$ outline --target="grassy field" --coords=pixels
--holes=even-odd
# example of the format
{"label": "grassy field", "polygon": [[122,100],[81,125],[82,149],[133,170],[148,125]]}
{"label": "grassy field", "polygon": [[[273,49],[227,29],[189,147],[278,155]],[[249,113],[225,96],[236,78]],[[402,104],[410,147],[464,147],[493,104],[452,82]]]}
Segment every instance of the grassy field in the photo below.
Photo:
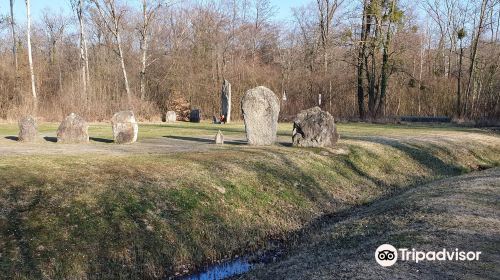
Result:
{"label": "grassy field", "polygon": [[[21,144],[5,138],[17,134],[16,125],[0,124],[0,234],[0,277],[7,279],[31,279],[132,278],[153,279],[190,271],[201,265],[265,247],[269,239],[289,239],[292,233],[324,214],[338,212],[388,196],[398,190],[433,180],[500,165],[500,136],[475,129],[460,129],[447,126],[393,126],[361,124],[339,124],[341,139],[337,148],[321,149],[304,149],[289,147],[291,124],[280,124],[279,145],[259,148],[249,147],[238,142],[220,147],[198,140],[210,139],[220,128],[228,138],[244,141],[243,124],[224,125],[179,123],[170,125],[156,124],[141,124],[139,142],[126,147],[95,140],[86,146],[100,148],[83,153],[73,153],[74,145],[62,145],[42,140],[35,144]],[[141,151],[152,140],[172,146],[190,143],[194,146],[206,145],[203,150],[160,153],[150,146]],[[110,139],[111,132],[108,124],[94,124],[89,129],[92,138]],[[56,124],[41,124],[40,131],[41,136],[55,136]],[[134,146],[134,153],[123,152],[119,154],[107,152]],[[31,148],[28,154],[14,153],[26,147]],[[54,146],[65,151],[50,152]]]}

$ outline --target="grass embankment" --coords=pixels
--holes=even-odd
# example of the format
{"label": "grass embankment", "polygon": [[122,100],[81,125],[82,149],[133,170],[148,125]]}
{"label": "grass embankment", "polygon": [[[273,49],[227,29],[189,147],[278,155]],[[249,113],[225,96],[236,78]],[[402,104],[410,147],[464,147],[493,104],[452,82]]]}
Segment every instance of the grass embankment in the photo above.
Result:
{"label": "grass embankment", "polygon": [[[263,247],[269,238],[287,238],[288,234],[302,227],[322,214],[345,210],[353,206],[373,201],[397,189],[443,177],[464,173],[478,168],[500,165],[500,137],[476,131],[443,127],[430,128],[358,125],[340,125],[341,140],[337,149],[303,149],[280,146],[260,148],[232,145],[197,153],[112,155],[102,154],[6,156],[0,160],[0,276],[11,279],[38,278],[160,278],[205,263]],[[227,135],[239,137],[243,129],[241,125],[224,126],[178,124],[169,126],[153,125],[141,126],[142,137],[201,135],[213,135],[221,126]],[[109,126],[94,126],[90,131],[102,130],[102,137],[109,137]],[[280,140],[288,140],[290,125],[282,125]],[[0,133],[4,135],[12,134],[12,128],[3,128]],[[42,131],[54,127],[41,125]],[[114,145],[99,143],[89,145]]]}
{"label": "grass embankment", "polygon": [[[379,200],[367,206],[360,207],[353,211],[349,211],[337,222],[325,222],[319,227],[304,234],[296,247],[288,251],[286,256],[276,263],[261,265],[240,279],[326,279],[490,279],[498,279],[500,258],[500,210],[500,167],[436,181],[429,184],[416,187],[397,195]],[[379,245],[388,243],[398,248],[405,248],[428,252],[446,250],[453,253],[456,247],[459,251],[480,251],[481,255],[477,261],[421,261],[417,263],[410,261],[401,261],[400,255],[396,264],[388,268],[381,267],[375,262],[374,253]]]}

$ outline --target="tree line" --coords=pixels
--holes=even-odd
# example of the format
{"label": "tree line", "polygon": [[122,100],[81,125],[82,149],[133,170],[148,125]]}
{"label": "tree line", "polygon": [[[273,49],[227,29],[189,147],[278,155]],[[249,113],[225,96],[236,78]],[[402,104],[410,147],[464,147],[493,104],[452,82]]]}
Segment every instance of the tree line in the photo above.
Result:
{"label": "tree line", "polygon": [[[298,111],[318,105],[340,119],[380,119],[404,115],[429,116],[448,116],[463,120],[491,121],[500,119],[500,0],[426,0],[422,1],[396,0],[312,0],[292,9],[292,18],[278,18],[276,9],[269,0],[164,1],[158,0],[67,0],[68,13],[44,9],[41,17],[31,19],[30,0],[25,0],[27,19],[15,18],[13,0],[0,2],[2,12],[0,27],[0,118],[14,120],[25,114],[34,114],[46,120],[57,120],[71,112],[79,113],[89,120],[107,120],[116,110],[133,109],[141,120],[156,120],[181,99],[202,111],[205,116],[218,115],[220,111],[220,93],[224,78],[232,84],[233,103],[238,103],[245,91],[259,85],[267,86],[281,98],[282,119],[291,119]],[[237,104],[233,108],[233,118],[240,118]]]}

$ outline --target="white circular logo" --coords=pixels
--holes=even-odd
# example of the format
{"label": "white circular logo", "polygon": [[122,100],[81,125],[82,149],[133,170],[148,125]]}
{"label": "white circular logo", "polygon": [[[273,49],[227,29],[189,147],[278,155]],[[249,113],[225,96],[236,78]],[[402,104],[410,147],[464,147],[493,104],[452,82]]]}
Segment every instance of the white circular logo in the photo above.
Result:
{"label": "white circular logo", "polygon": [[397,249],[391,245],[389,244],[383,244],[378,247],[375,252],[375,258],[378,264],[385,267],[391,266],[395,264],[397,260]]}

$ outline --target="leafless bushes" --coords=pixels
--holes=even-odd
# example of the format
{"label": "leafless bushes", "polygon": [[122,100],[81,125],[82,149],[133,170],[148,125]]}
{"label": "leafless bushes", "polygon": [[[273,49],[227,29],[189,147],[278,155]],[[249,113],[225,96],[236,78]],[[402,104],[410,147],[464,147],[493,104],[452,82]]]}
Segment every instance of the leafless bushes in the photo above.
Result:
{"label": "leafless bushes", "polygon": [[[91,121],[106,120],[117,110],[134,109],[139,120],[157,120],[167,111],[174,98],[182,98],[191,106],[201,108],[205,116],[220,115],[220,89],[224,78],[232,83],[232,102],[238,102],[245,91],[259,85],[266,85],[281,97],[286,93],[286,100],[281,100],[281,116],[285,119],[303,109],[318,105],[321,94],[321,107],[337,118],[347,119],[359,116],[359,74],[361,78],[363,106],[369,110],[370,93],[380,102],[371,106],[371,117],[383,117],[399,115],[457,115],[457,80],[460,74],[461,95],[464,119],[500,119],[500,47],[499,32],[500,4],[490,0],[462,7],[461,1],[449,0],[429,5],[413,6],[397,1],[389,2],[398,8],[398,18],[381,27],[386,37],[380,37],[372,27],[366,35],[366,50],[361,50],[362,9],[349,1],[317,0],[295,9],[293,19],[283,22],[276,20],[273,6],[267,0],[235,1],[229,0],[197,1],[163,5],[153,0],[126,3],[118,0],[73,0],[73,14],[58,14],[48,11],[40,18],[33,19],[32,30],[33,60],[39,117],[56,121],[71,112],[76,112]],[[4,32],[0,33],[5,43],[0,46],[0,119],[15,119],[33,110],[25,24],[15,19],[15,45],[9,23],[2,26]],[[380,4],[378,0],[365,0],[367,8]],[[231,114],[234,119],[242,118],[235,105]],[[457,30],[462,28],[466,31],[459,43]],[[481,33],[478,37],[480,15],[484,18]],[[478,42],[472,66],[472,47]],[[12,49],[16,45],[17,71]],[[395,16],[388,5],[384,13]],[[420,21],[417,15],[425,15],[428,21]],[[463,62],[459,64],[460,48],[463,52]],[[447,12],[446,7],[452,7],[453,13]]]}

